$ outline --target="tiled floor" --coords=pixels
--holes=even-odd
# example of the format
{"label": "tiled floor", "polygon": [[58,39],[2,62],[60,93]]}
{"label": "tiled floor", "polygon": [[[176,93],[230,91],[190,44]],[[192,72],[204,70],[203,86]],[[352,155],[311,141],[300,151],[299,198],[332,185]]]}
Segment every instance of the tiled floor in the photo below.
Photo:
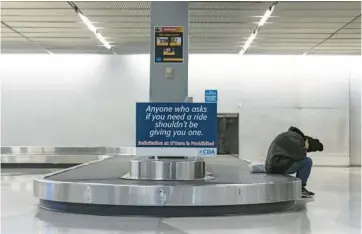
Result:
{"label": "tiled floor", "polygon": [[138,233],[179,234],[183,233],[196,234],[212,234],[216,233],[225,234],[234,233],[259,234],[263,233],[270,234],[300,234],[304,233],[327,234],[361,234],[361,173],[359,168],[314,168],[309,188],[316,192],[315,201],[308,204],[306,209],[296,212],[261,215],[199,218],[173,218],[165,219],[137,217],[103,217],[56,213],[37,209],[37,201],[32,195],[32,178],[48,172],[50,170],[9,170],[3,169],[1,174],[1,234],[29,234],[33,233],[40,234],[92,234],[96,233],[105,234]]}

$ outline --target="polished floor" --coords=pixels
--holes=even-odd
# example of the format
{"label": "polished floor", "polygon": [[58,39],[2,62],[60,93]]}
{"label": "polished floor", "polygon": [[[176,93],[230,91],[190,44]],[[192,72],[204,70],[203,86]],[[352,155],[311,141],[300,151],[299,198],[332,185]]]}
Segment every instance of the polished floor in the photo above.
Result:
{"label": "polished floor", "polygon": [[44,170],[30,169],[2,169],[1,178],[1,234],[36,234],[93,234],[97,233],[102,234],[140,233],[145,234],[157,233],[162,234],[212,234],[216,233],[225,234],[237,233],[254,234],[303,234],[307,233],[324,234],[361,234],[361,173],[360,168],[314,168],[311,180],[308,188],[316,192],[315,201],[307,204],[306,208],[299,211],[262,215],[186,218],[166,218],[162,219],[142,217],[103,217],[58,213],[38,209],[36,200],[32,195],[32,179],[52,170],[49,169]]}

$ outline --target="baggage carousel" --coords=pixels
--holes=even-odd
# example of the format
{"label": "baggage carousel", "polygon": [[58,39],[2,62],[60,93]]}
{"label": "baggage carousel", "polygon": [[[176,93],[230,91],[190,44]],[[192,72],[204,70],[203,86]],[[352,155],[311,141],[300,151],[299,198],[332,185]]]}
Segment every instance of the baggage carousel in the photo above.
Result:
{"label": "baggage carousel", "polygon": [[292,210],[300,199],[301,183],[299,179],[290,176],[259,174],[253,174],[249,172],[247,162],[230,156],[205,159],[199,158],[185,158],[117,156],[112,156],[52,173],[34,181],[34,195],[41,200],[39,204],[41,208],[55,211],[99,215],[140,215],[164,217],[199,216],[243,214],[263,213]]}

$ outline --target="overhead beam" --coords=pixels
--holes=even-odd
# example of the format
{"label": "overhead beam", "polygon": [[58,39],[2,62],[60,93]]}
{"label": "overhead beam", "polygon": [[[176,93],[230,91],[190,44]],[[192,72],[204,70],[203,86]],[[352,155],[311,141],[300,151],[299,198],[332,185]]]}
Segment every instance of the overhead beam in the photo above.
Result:
{"label": "overhead beam", "polygon": [[339,32],[345,28],[350,24],[354,22],[357,19],[361,17],[361,14],[358,15],[341,27],[339,28],[335,31],[329,36],[323,40],[318,43],[303,54],[303,55],[307,55],[307,54],[315,49],[325,42],[331,38]]}
{"label": "overhead beam", "polygon": [[51,51],[41,46],[37,43],[32,40],[21,33],[7,24],[5,22],[1,21],[1,24],[8,28],[25,39],[33,44],[40,49],[44,50],[49,54],[54,54]]}

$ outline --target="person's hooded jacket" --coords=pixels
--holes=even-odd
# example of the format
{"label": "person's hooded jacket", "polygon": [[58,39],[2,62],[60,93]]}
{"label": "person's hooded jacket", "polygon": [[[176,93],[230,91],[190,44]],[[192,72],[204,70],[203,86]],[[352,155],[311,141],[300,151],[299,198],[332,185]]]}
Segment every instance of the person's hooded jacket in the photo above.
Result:
{"label": "person's hooded jacket", "polygon": [[[270,146],[268,151],[266,160],[265,167],[267,173],[272,173],[283,174],[291,167],[294,162],[303,160],[306,156],[306,152],[323,151],[323,146],[318,139],[313,139],[312,137],[306,136],[304,134],[301,130],[295,127],[290,127],[288,131],[280,134],[274,139]],[[305,147],[305,142],[307,139],[309,142],[309,147],[307,150]]]}

